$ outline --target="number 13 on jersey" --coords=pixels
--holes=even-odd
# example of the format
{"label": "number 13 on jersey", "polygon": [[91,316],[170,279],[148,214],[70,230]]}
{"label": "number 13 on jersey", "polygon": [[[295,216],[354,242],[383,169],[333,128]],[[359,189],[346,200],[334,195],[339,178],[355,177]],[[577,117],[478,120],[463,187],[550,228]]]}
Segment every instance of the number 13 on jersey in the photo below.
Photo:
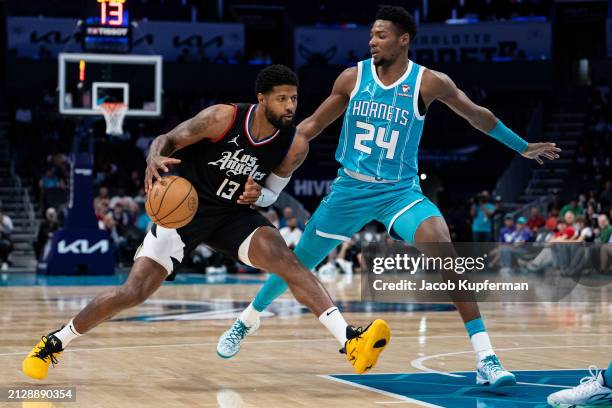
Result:
{"label": "number 13 on jersey", "polygon": [[231,200],[236,192],[240,186],[240,184],[226,178],[220,186],[216,193],[217,196]]}
{"label": "number 13 on jersey", "polygon": [[365,131],[365,133],[357,133],[355,136],[355,141],[354,148],[364,153],[368,154],[372,154],[372,148],[366,144],[368,144],[375,138],[375,145],[387,151],[385,157],[388,159],[393,159],[399,135],[399,131],[393,129],[390,134],[390,139],[386,142],[385,137],[387,128],[382,126],[376,129],[374,125],[364,122],[356,121],[356,127]]}

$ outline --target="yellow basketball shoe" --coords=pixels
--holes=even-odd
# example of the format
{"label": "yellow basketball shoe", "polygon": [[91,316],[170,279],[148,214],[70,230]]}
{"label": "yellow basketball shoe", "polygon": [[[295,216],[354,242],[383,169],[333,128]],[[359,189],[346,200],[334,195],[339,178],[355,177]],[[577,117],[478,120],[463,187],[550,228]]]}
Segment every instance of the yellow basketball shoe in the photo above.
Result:
{"label": "yellow basketball shoe", "polygon": [[32,378],[41,380],[46,378],[49,366],[52,364],[54,365],[58,363],[57,356],[59,356],[63,350],[61,341],[53,333],[42,337],[41,339],[23,361],[22,364],[22,370],[24,374]]}
{"label": "yellow basketball shoe", "polygon": [[390,329],[387,323],[383,320],[377,319],[365,328],[360,327],[356,328],[349,326],[347,333],[348,340],[346,341],[345,347],[340,351],[346,353],[346,358],[351,364],[357,374],[361,374],[373,368],[377,362],[380,354],[388,344],[390,340]]}

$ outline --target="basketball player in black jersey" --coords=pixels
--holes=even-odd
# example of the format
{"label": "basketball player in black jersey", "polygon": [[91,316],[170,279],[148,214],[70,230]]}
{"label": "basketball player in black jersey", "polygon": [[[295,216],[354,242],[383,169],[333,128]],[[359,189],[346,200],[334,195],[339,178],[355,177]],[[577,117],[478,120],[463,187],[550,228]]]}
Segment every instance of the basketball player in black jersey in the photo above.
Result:
{"label": "basketball player in black jersey", "polygon": [[135,261],[126,283],[101,293],[64,327],[43,337],[23,361],[22,368],[25,374],[36,379],[45,379],[50,363],[56,364],[58,356],[69,342],[126,309],[141,304],[157,290],[165,279],[173,277],[174,271],[186,255],[200,243],[204,243],[246,264],[268,271],[280,271],[279,276],[286,281],[297,300],[309,308],[338,340],[356,372],[361,373],[372,367],[389,340],[389,328],[383,320],[376,320],[365,329],[349,327],[317,279],[299,262],[277,231],[267,219],[251,208],[251,204],[270,206],[288,182],[292,172],[303,162],[308,150],[308,141],[295,135],[293,120],[297,104],[298,78],[290,69],[281,65],[273,65],[261,71],[256,80],[257,104],[226,104],[210,106],[167,133],[157,137],[152,143],[147,161],[145,188],[151,190],[153,179],[161,180],[160,171],[167,172],[170,165],[175,165],[179,175],[189,180],[198,191],[200,207],[191,223],[179,229],[170,229],[154,225],[135,254]]}

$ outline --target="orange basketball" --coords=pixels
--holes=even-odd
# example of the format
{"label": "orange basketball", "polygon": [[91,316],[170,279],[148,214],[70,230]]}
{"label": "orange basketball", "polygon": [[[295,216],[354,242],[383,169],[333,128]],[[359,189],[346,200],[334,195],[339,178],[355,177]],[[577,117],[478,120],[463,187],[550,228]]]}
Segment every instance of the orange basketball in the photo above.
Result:
{"label": "orange basketball", "polygon": [[184,178],[177,176],[166,176],[160,181],[156,181],[148,193],[145,205],[146,212],[157,225],[167,228],[177,229],[184,226],[191,222],[197,211],[198,207],[198,197],[197,192],[191,183]]}

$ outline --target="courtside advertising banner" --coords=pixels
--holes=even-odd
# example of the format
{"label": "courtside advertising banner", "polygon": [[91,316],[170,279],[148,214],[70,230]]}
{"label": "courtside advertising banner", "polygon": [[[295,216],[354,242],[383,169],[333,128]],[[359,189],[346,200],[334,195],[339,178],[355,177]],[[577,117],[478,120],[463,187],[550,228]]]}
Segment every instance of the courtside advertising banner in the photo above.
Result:
{"label": "courtside advertising banner", "polygon": [[[493,22],[487,23],[454,25],[442,24],[422,24],[416,37],[411,44],[411,57],[421,62],[449,62],[527,59],[548,59],[551,55],[551,26],[549,22]],[[294,61],[297,68],[311,61],[325,62],[334,65],[348,66],[362,59],[369,58],[369,47],[370,27],[364,26],[349,28],[304,26],[296,28],[294,39]]]}
{"label": "courtside advertising banner", "polygon": [[[244,54],[244,25],[235,23],[193,23],[148,21],[137,24],[132,31],[133,44],[132,53],[137,54],[161,54],[167,60],[175,60],[181,55],[186,58],[201,59],[205,57],[211,60],[219,58],[233,58],[239,53]],[[39,58],[43,52],[55,57],[61,52],[83,52],[78,40],[78,19],[60,18],[13,17],[8,17],[8,48],[14,51],[18,57],[33,58]]]}

